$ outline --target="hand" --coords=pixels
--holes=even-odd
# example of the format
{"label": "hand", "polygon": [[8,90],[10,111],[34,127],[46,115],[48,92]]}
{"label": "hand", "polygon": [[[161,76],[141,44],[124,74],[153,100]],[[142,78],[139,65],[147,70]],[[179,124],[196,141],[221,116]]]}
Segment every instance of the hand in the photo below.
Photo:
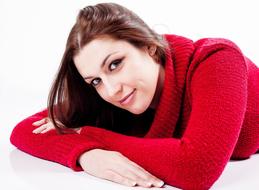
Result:
{"label": "hand", "polygon": [[[37,128],[32,131],[32,132],[36,134],[41,133],[45,133],[51,130],[54,130],[55,128],[54,124],[51,121],[47,116],[46,118],[40,119],[42,120],[35,121],[35,122],[31,124],[35,126],[41,126]],[[80,134],[81,130],[81,128],[74,128],[70,130],[73,130],[79,134]],[[59,124],[62,125],[62,123],[58,121],[55,121]]]}
{"label": "hand", "polygon": [[54,125],[50,120],[48,117],[44,118],[40,120],[36,121],[33,123],[31,124],[35,126],[41,126],[37,128],[32,131],[32,132],[36,134],[41,133],[45,133],[51,130],[55,129]]}
{"label": "hand", "polygon": [[94,176],[101,178],[121,184],[128,186],[133,186],[137,185],[145,187],[151,187],[152,185],[156,187],[163,187],[164,182],[154,176],[141,167],[124,156],[120,153],[115,151],[110,151],[99,149],[93,149],[82,154],[78,160],[80,164],[84,171]]}

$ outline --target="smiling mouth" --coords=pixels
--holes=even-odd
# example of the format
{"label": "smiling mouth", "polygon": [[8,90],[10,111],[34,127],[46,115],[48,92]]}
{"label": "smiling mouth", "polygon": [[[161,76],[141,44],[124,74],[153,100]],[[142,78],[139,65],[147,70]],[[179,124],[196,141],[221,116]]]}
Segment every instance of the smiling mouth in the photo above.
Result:
{"label": "smiling mouth", "polygon": [[133,93],[137,90],[135,88],[133,91],[121,100],[119,101],[121,105],[122,104],[127,104],[132,98]]}

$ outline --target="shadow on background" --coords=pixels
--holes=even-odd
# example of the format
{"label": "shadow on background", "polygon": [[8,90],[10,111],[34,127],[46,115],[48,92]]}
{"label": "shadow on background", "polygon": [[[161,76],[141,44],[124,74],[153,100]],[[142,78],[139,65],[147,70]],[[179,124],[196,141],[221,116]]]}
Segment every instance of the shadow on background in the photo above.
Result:
{"label": "shadow on background", "polygon": [[[79,190],[84,190],[88,189],[93,190],[98,190],[102,189],[109,190],[128,190],[132,188],[130,188],[107,180],[101,179],[86,173],[87,172],[76,172],[69,168],[54,162],[42,159],[35,157],[23,152],[18,149],[15,149],[10,152],[9,157],[10,164],[14,174],[10,175],[14,180],[18,178],[34,189],[40,190],[39,189],[45,190],[48,189],[55,189],[70,190],[74,189]],[[138,189],[146,189],[142,188],[138,187]]]}
{"label": "shadow on background", "polygon": [[47,172],[51,172],[58,173],[62,172],[62,173],[66,172],[66,173],[70,172],[71,169],[56,163],[42,159],[38,158],[23,152],[18,149],[15,149],[11,151],[9,155],[10,165],[11,165],[14,172],[30,173],[32,172],[36,173],[41,172],[39,173]]}

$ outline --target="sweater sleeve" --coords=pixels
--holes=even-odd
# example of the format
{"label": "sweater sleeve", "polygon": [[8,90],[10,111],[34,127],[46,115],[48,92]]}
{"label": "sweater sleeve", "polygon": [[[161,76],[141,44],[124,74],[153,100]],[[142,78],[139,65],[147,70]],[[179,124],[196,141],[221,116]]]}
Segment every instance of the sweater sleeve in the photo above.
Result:
{"label": "sweater sleeve", "polygon": [[121,153],[170,185],[184,189],[209,189],[219,177],[230,158],[240,132],[246,108],[247,96],[247,69],[242,54],[237,51],[233,48],[229,47],[215,52],[202,61],[195,71],[191,81],[191,94],[192,110],[185,133],[180,139],[170,138],[156,139],[140,138],[119,134],[108,130],[91,127],[85,128],[84,134],[90,136],[103,143],[111,150],[117,151]]}
{"label": "sweater sleeve", "polygon": [[27,153],[40,158],[51,161],[59,163],[63,165],[71,168],[76,171],[81,171],[82,169],[80,165],[77,162],[78,157],[83,153],[91,149],[96,148],[100,148],[105,149],[104,145],[89,138],[76,133],[74,134],[58,134],[54,129],[48,132],[43,134],[35,134],[31,132],[38,126],[33,126],[32,123],[41,119],[47,117],[47,110],[43,110],[25,119],[17,124],[13,130],[11,134],[10,140],[12,144],[21,150]]}

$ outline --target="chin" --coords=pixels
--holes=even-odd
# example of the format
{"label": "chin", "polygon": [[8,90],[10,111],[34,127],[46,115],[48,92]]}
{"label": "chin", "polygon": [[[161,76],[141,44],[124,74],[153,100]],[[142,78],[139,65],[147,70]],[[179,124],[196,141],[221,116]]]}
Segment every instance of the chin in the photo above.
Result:
{"label": "chin", "polygon": [[127,110],[133,114],[138,115],[143,113],[147,110],[149,106],[148,105],[146,106],[147,105],[143,105],[140,107],[135,108],[133,107],[134,108]]}
{"label": "chin", "polygon": [[146,110],[142,111],[130,111],[131,113],[137,115],[141,114]]}

